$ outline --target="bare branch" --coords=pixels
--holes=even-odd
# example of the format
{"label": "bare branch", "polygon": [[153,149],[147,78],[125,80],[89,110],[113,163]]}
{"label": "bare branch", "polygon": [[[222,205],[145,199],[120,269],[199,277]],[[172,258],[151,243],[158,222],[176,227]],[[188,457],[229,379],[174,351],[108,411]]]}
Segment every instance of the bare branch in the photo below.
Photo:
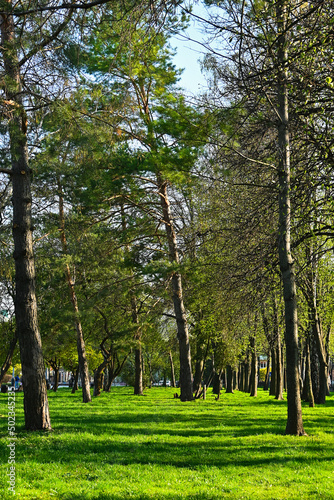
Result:
{"label": "bare branch", "polygon": [[12,174],[12,170],[10,169],[8,169],[0,167],[0,173],[3,173],[11,176]]}

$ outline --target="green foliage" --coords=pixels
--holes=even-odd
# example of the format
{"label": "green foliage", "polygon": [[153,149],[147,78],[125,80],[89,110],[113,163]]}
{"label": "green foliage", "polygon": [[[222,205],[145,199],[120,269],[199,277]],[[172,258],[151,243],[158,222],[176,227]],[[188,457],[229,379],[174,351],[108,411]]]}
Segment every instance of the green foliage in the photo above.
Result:
{"label": "green foliage", "polygon": [[259,381],[264,382],[266,378],[266,374],[267,370],[266,368],[261,368],[259,371]]}

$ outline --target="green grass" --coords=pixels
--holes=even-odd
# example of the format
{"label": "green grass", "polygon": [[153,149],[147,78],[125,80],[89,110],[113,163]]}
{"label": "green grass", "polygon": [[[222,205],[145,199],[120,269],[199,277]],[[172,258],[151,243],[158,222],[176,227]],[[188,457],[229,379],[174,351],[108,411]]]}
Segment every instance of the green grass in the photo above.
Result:
{"label": "green grass", "polygon": [[66,388],[49,394],[53,431],[49,433],[29,433],[24,430],[22,394],[17,394],[16,496],[9,494],[6,475],[8,455],[7,420],[7,395],[0,394],[1,432],[1,463],[0,500],[12,498],[28,499],[97,500],[171,500],[258,499],[262,500],[297,499],[334,499],[334,395],[329,398],[325,407],[303,408],[304,427],[309,437],[293,437],[284,435],[286,420],[286,402],[275,401],[260,389],[257,399],[243,393],[223,394],[219,402],[209,393],[207,400],[182,403],[173,397],[174,389],[156,388],[146,391],[143,397],[133,397],[131,388],[114,388],[110,394],[103,394],[88,404],[81,403],[81,393],[71,395]]}

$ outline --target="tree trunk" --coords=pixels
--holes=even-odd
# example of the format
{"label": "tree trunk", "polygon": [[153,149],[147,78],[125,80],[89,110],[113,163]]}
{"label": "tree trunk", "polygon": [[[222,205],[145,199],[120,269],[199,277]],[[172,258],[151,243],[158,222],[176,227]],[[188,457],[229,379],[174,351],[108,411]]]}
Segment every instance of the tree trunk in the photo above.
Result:
{"label": "tree trunk", "polygon": [[[77,343],[78,361],[82,387],[83,402],[86,403],[91,401],[90,386],[90,381],[85,347],[85,343],[81,323],[77,298],[74,286],[74,280],[71,275],[69,266],[67,263],[65,270],[65,274],[70,293],[70,298],[73,308],[75,329],[76,331]],[[60,178],[58,178],[59,213],[60,235],[62,246],[62,251],[66,256],[68,253],[65,232],[65,221],[64,208],[63,193]]]}
{"label": "tree trunk", "polygon": [[239,390],[243,392],[244,392],[244,363],[239,363]]}
{"label": "tree trunk", "polygon": [[98,368],[94,370],[94,387],[93,396],[96,397],[100,396],[102,390],[104,374],[104,369],[107,364],[107,360],[106,362],[101,363]]}
{"label": "tree trunk", "polygon": [[58,391],[59,383],[59,366],[55,366],[57,367],[54,367],[54,376],[53,391],[56,392]]}
{"label": "tree trunk", "polygon": [[288,22],[288,0],[278,0],[276,4],[277,8],[277,26],[279,34],[277,40],[277,52],[279,67],[277,91],[279,120],[278,131],[278,157],[279,187],[280,191],[279,198],[279,233],[278,244],[279,262],[283,283],[283,292],[285,308],[285,329],[287,369],[287,396],[288,410],[286,430],[286,434],[297,435],[305,435],[302,419],[298,363],[298,331],[296,289],[294,265],[291,253],[290,240],[291,225],[290,176],[290,144],[288,106],[288,37],[286,29]]}
{"label": "tree trunk", "polygon": [[250,385],[251,369],[249,357],[249,353],[248,351],[246,355],[245,368],[245,372],[244,377],[245,375],[244,388],[244,392],[249,393],[250,391]]}
{"label": "tree trunk", "polygon": [[75,374],[73,386],[71,393],[74,394],[78,389],[79,370],[79,367],[78,367],[75,372]]}
{"label": "tree trunk", "polygon": [[[195,372],[193,385],[193,389],[196,399],[201,391],[205,365],[209,349],[210,343],[210,338],[208,341],[205,349],[203,348],[202,341],[200,337],[200,332],[197,332],[196,356]],[[202,311],[199,316],[199,321],[202,317]]]}
{"label": "tree trunk", "polygon": [[276,388],[275,399],[279,400],[283,400],[283,369],[282,354],[282,350],[281,339],[279,329],[277,332],[276,360]]}
{"label": "tree trunk", "polygon": [[249,392],[250,382],[250,374],[249,365],[248,354],[247,352],[247,357],[243,363],[243,390],[246,394],[247,393]]}
{"label": "tree trunk", "polygon": [[[143,359],[142,355],[141,334],[141,329],[139,323],[137,304],[136,296],[133,290],[134,289],[130,289],[130,297],[131,305],[132,321],[136,326],[136,330],[134,338],[136,345],[134,352],[135,358],[135,370],[134,391],[134,395],[143,395]],[[127,230],[127,227],[123,203],[121,206],[122,222],[122,227],[125,234]],[[130,252],[130,246],[128,243],[126,246],[126,254],[127,258],[131,259]],[[131,281],[133,281],[133,273],[131,270]]]}
{"label": "tree trunk", "polygon": [[265,305],[266,304],[262,303],[261,309],[263,328],[265,335],[266,338],[268,342],[267,361],[266,373],[265,378],[263,390],[266,391],[269,389],[270,385],[270,376],[271,354],[273,340],[272,336],[273,337],[272,333],[270,333],[268,318],[265,311]]}
{"label": "tree trunk", "polygon": [[203,387],[205,384],[206,388],[210,387],[210,386],[212,383],[213,379],[215,375],[215,371],[213,368],[211,371],[204,382]]}
{"label": "tree trunk", "polygon": [[110,392],[112,384],[116,377],[115,372],[116,372],[114,368],[115,363],[114,359],[109,365],[108,372],[109,370],[108,382],[106,390],[106,392]]}
{"label": "tree trunk", "polygon": [[107,385],[105,389],[106,392],[110,392],[112,383],[115,378],[117,378],[114,376],[115,370],[114,368],[115,362],[114,356],[110,361],[108,365],[108,378]]}
{"label": "tree trunk", "polygon": [[109,379],[109,370],[108,365],[105,369],[104,373],[103,384],[103,391],[106,392],[107,392],[108,383]]}
{"label": "tree trunk", "polygon": [[318,314],[317,299],[317,257],[314,253],[310,242],[306,249],[309,262],[306,277],[306,286],[304,289],[304,295],[308,305],[308,313],[309,323],[312,341],[312,347],[313,369],[314,377],[317,378],[317,383],[313,385],[317,386],[317,388],[314,392],[315,402],[319,404],[325,404],[328,391],[328,366],[325,346],[320,319]]}
{"label": "tree trunk", "polygon": [[283,360],[283,365],[284,369],[283,367],[284,379],[284,390],[288,391],[287,390],[287,371],[284,365],[284,361]]}
{"label": "tree trunk", "polygon": [[106,391],[109,392],[113,381],[115,380],[115,378],[119,376],[123,368],[126,361],[131,353],[131,351],[126,355],[125,355],[122,361],[123,362],[120,362],[118,357],[117,352],[113,353],[111,360],[108,366],[109,376],[108,384],[107,389]]}
{"label": "tree trunk", "polygon": [[239,390],[238,381],[239,379],[238,374],[238,370],[233,370],[233,377],[232,375],[233,380],[232,384],[232,388],[233,392],[235,390]]}
{"label": "tree trunk", "polygon": [[142,354],[141,345],[139,345],[135,350],[135,379],[134,394],[137,395],[143,395],[143,385]]}
{"label": "tree trunk", "polygon": [[310,351],[309,347],[309,343],[307,343],[307,350],[306,357],[307,355],[306,362],[306,375],[305,379],[307,386],[307,396],[309,404],[310,407],[314,407],[314,400],[312,388],[311,371]]}
{"label": "tree trunk", "polygon": [[277,400],[283,400],[283,371],[282,348],[280,330],[278,318],[277,302],[274,294],[272,298],[273,316],[273,337],[275,340],[275,345],[273,348],[273,358],[274,362],[273,365],[272,372],[274,372],[274,385],[272,393]]}
{"label": "tree trunk", "polygon": [[265,379],[264,386],[263,390],[266,391],[269,389],[270,371],[270,367],[271,359],[270,350],[268,350],[267,359],[267,363]]}
{"label": "tree trunk", "polygon": [[271,351],[271,375],[270,388],[269,395],[274,396],[276,395],[276,390],[277,384],[276,380],[277,370],[277,366],[276,358],[277,352],[275,347],[273,347]]}
{"label": "tree trunk", "polygon": [[309,402],[309,407],[314,407],[314,400],[312,387],[311,372],[311,361],[310,354],[309,339],[308,337],[306,344],[306,351],[305,376],[304,380],[303,397],[304,401]]}
{"label": "tree trunk", "polygon": [[255,336],[251,336],[250,338],[251,356],[251,383],[250,396],[255,397],[257,396],[257,387],[258,383],[257,370],[257,357],[255,340]]}
{"label": "tree trunk", "polygon": [[136,298],[134,294],[132,294],[131,297],[132,319],[133,323],[137,325],[137,329],[135,337],[136,344],[135,353],[135,374],[134,395],[143,395],[143,365],[142,358],[141,335],[141,330],[139,324],[137,305]]}
{"label": "tree trunk", "polygon": [[[15,313],[17,333],[19,339],[24,395],[24,404],[25,426],[27,430],[47,430],[51,429],[43,355],[37,316],[37,303],[35,291],[35,270],[33,248],[31,208],[32,204],[31,183],[31,171],[28,164],[27,131],[27,120],[21,96],[20,74],[16,49],[15,31],[13,18],[11,14],[1,14],[1,48],[6,74],[5,91],[10,113],[9,130],[11,160],[12,186],[14,255],[15,265]],[[7,1],[8,11],[11,11],[11,2]]]}
{"label": "tree trunk", "polygon": [[77,343],[78,361],[81,380],[82,390],[83,402],[86,403],[91,401],[90,386],[90,381],[88,368],[88,364],[86,356],[85,344],[83,334],[81,323],[79,315],[79,311],[77,299],[74,288],[74,282],[71,277],[69,266],[67,264],[66,269],[66,275],[70,292],[70,296],[73,308],[74,313],[74,317],[75,327],[77,335]]}
{"label": "tree trunk", "polygon": [[[100,345],[101,350],[104,357],[103,361],[94,371],[94,387],[93,396],[95,397],[100,396],[103,386],[105,386],[104,382],[104,378],[109,379],[110,373],[107,367],[111,360],[113,346],[112,342],[109,352],[104,347],[104,343],[108,338],[107,336]],[[105,371],[108,373],[105,375]],[[108,379],[106,384],[108,384]]]}
{"label": "tree trunk", "polygon": [[203,373],[204,361],[203,359],[198,359],[196,362],[195,366],[195,370],[193,386],[194,393],[197,395],[200,392],[201,388],[202,377]]}
{"label": "tree trunk", "polygon": [[315,402],[319,400],[320,386],[320,376],[319,367],[318,352],[315,344],[315,340],[312,329],[310,324],[310,336],[309,340],[310,356],[310,366],[312,386],[312,390]]}
{"label": "tree trunk", "polygon": [[314,339],[314,343],[317,350],[317,355],[319,363],[319,391],[318,396],[316,399],[316,403],[321,404],[325,404],[326,400],[326,396],[328,392],[328,373],[327,371],[328,367],[327,363],[326,356],[320,322],[317,311],[315,296],[309,303],[309,314],[312,330],[312,334]]}
{"label": "tree trunk", "polygon": [[226,393],[233,393],[233,373],[231,365],[227,365],[226,370]]}
{"label": "tree trunk", "polygon": [[219,373],[215,372],[213,379],[212,392],[215,394],[220,395],[221,390],[222,386],[222,379],[221,381],[222,375],[222,371],[221,369]]}
{"label": "tree trunk", "polygon": [[300,369],[301,389],[301,399],[304,400],[305,400],[305,389],[306,369],[306,342],[305,345],[302,352],[301,351]]}
{"label": "tree trunk", "polygon": [[[192,375],[190,343],[185,309],[183,300],[182,281],[181,272],[174,270],[172,276],[172,295],[177,326],[177,335],[179,343],[180,363],[180,384],[181,392],[180,397],[181,401],[189,401],[193,399]],[[165,225],[169,251],[169,261],[178,265],[179,263],[179,256],[177,246],[176,236],[169,203],[167,188],[167,181],[163,180],[159,173],[157,177],[159,189],[160,200],[163,213],[163,220]]]}
{"label": "tree trunk", "polygon": [[171,373],[171,385],[174,389],[176,386],[175,373],[174,369],[174,365],[173,360],[172,353],[173,352],[169,351],[169,357]]}
{"label": "tree trunk", "polygon": [[329,378],[331,371],[331,366],[329,350],[330,343],[331,325],[329,325],[327,331],[325,343],[326,360],[327,368],[327,396],[330,396]]}
{"label": "tree trunk", "polygon": [[49,363],[52,368],[54,373],[53,378],[52,390],[55,392],[59,391],[58,390],[59,384],[59,375],[60,363],[56,356],[55,357],[55,358],[49,360]]}
{"label": "tree trunk", "polygon": [[58,390],[59,384],[59,370],[58,366],[55,370],[54,368],[54,375],[53,379],[54,379],[52,390],[55,392],[59,391]]}
{"label": "tree trunk", "polygon": [[152,388],[153,382],[153,373],[151,359],[148,355],[148,360],[149,376],[149,388]]}

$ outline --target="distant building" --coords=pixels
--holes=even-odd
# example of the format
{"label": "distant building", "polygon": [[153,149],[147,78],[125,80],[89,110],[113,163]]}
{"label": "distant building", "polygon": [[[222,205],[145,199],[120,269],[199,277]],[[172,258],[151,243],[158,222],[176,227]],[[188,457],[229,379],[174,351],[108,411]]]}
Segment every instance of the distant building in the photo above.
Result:
{"label": "distant building", "polygon": [[267,356],[263,355],[261,355],[258,357],[259,363],[259,368],[262,369],[266,369],[267,367],[267,365],[268,361]]}

